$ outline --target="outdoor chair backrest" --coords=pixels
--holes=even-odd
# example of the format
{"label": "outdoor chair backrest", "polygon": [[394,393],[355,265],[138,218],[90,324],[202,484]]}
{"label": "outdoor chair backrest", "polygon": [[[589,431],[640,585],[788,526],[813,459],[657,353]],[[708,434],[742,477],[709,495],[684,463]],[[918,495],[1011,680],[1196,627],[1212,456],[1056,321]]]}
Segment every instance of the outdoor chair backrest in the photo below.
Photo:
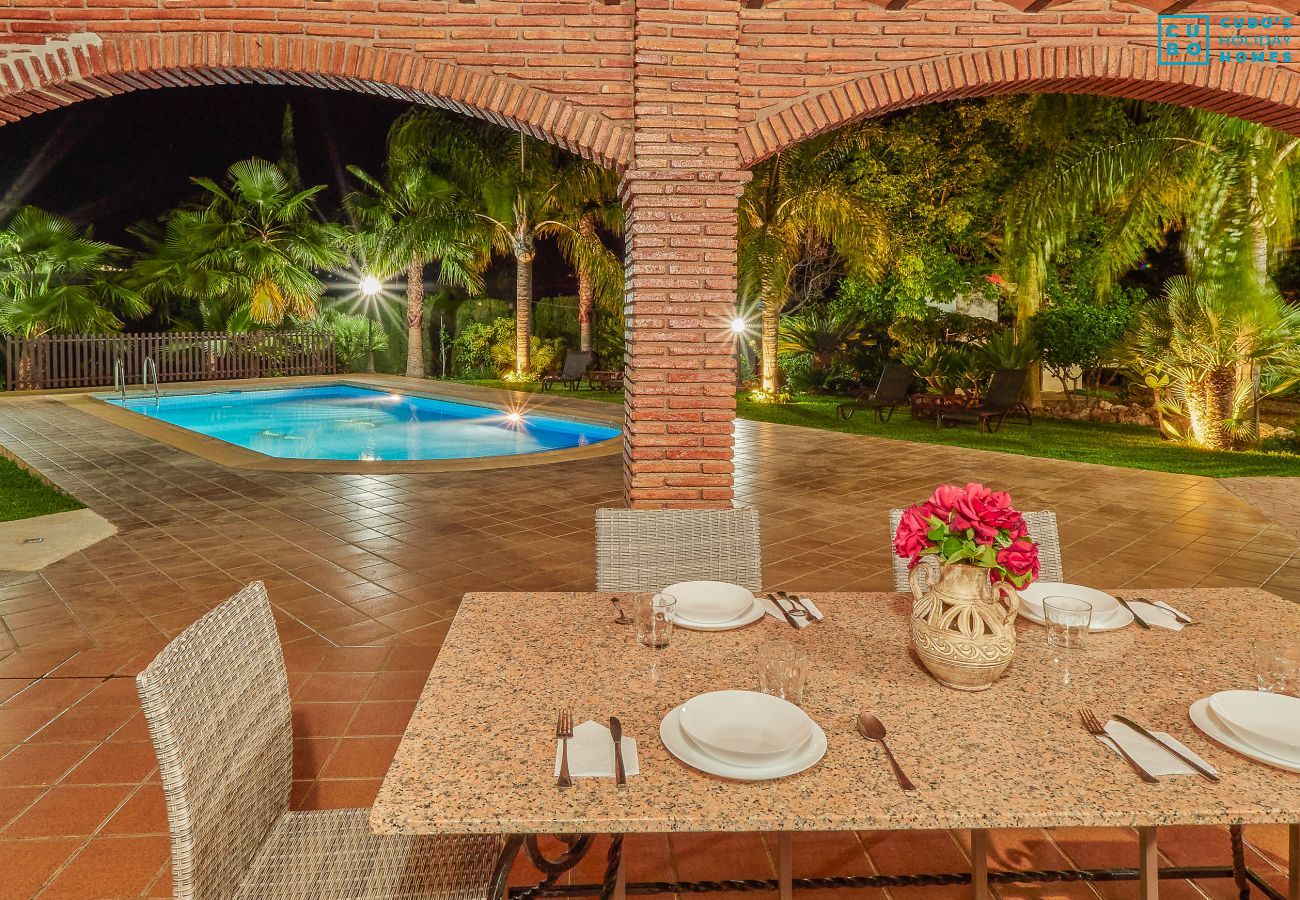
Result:
{"label": "outdoor chair backrest", "polygon": [[203,899],[233,896],[270,828],[288,809],[292,772],[291,714],[286,669],[269,601],[263,583],[254,582],[195,622],[169,643],[137,678],[138,691],[159,764],[168,813],[175,897]]}
{"label": "outdoor chair backrest", "polygon": [[991,385],[981,404],[983,408],[996,411],[1009,410],[1019,402],[1024,390],[1028,374],[1027,369],[1012,369],[1000,368],[995,371]]}
{"label": "outdoor chair backrest", "polygon": [[[1040,569],[1039,581],[1064,582],[1064,576],[1057,519],[1055,513],[1050,511],[1035,511],[1023,513],[1030,536],[1038,545]],[[894,590],[901,591],[910,591],[908,561],[894,554],[893,544],[904,510],[894,508],[890,513],[889,547],[892,563]]]}
{"label": "outdoor chair backrest", "polygon": [[902,363],[896,362],[888,362],[884,368],[873,397],[878,400],[895,401],[901,404],[907,401],[914,378],[914,373],[912,368]]}
{"label": "outdoor chair backrest", "polygon": [[597,589],[603,591],[653,591],[681,581],[704,580],[729,582],[756,591],[761,589],[761,558],[758,510],[748,508],[711,510],[647,510],[601,509],[596,512]]}
{"label": "outdoor chair backrest", "polygon": [[592,357],[592,351],[567,351],[562,376],[569,379],[579,378],[586,372]]}

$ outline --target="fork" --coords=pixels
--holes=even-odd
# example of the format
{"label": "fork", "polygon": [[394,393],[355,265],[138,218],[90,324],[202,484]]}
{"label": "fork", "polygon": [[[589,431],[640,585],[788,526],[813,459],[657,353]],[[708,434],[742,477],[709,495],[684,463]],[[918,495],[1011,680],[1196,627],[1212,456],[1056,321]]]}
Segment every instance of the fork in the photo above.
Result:
{"label": "fork", "polygon": [[[1123,747],[1118,741],[1110,738],[1111,742],[1121,755],[1137,773],[1144,782],[1151,783],[1159,783],[1157,778],[1144,769]],[[1080,710],[1081,720],[1088,731],[1096,736],[1109,738],[1102,724],[1090,709],[1084,708]]]}
{"label": "fork", "polygon": [[560,771],[557,781],[557,786],[561,788],[571,787],[573,783],[569,771],[567,751],[568,740],[573,737],[573,723],[571,711],[567,708],[559,711],[555,730],[557,739],[561,741],[561,762]]}

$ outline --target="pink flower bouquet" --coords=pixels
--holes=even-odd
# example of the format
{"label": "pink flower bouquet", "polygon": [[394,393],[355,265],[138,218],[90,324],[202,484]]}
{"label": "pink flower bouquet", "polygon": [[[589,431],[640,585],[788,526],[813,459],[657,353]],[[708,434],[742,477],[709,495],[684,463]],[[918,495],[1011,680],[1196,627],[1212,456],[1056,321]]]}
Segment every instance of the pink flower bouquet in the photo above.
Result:
{"label": "pink flower bouquet", "polygon": [[1012,506],[1009,494],[990,490],[978,483],[971,483],[962,488],[952,485],[941,485],[926,502],[910,507],[905,511],[895,536],[894,547],[898,556],[909,559],[909,569],[915,567],[924,556],[933,556],[942,564],[966,563],[989,569],[991,582],[1005,581],[1020,589],[1033,582],[1039,574],[1038,547],[1029,537],[1025,518]]}

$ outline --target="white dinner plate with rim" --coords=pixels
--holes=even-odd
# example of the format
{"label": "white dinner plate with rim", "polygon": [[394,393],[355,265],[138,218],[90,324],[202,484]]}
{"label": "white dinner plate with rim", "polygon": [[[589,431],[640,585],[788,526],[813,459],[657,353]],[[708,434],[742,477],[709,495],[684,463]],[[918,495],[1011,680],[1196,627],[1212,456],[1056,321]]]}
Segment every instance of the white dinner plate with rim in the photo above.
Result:
{"label": "white dinner plate with rim", "polygon": [[1235,734],[1244,742],[1275,758],[1300,760],[1300,699],[1285,694],[1254,690],[1229,690],[1216,693],[1209,698],[1211,708],[1219,722]]}
{"label": "white dinner plate with rim", "polygon": [[1300,760],[1288,760],[1272,756],[1242,740],[1225,725],[1219,721],[1210,704],[1210,698],[1206,697],[1196,701],[1189,707],[1189,716],[1198,729],[1215,741],[1253,760],[1291,772],[1300,772]]}
{"label": "white dinner plate with rim", "polygon": [[1037,581],[1018,591],[1022,601],[1022,608],[1028,606],[1036,616],[1042,617],[1043,603],[1045,598],[1053,596],[1067,597],[1089,603],[1093,608],[1094,617],[1109,617],[1110,613],[1124,609],[1113,596],[1094,588],[1068,583]]}
{"label": "white dinner plate with rim", "polygon": [[750,609],[738,617],[729,621],[720,623],[701,623],[692,621],[679,614],[675,615],[674,624],[679,627],[699,631],[719,631],[728,630],[745,626],[761,619],[766,613],[766,609],[760,601],[754,598]]}
{"label": "white dinner plate with rim", "polygon": [[[1134,619],[1133,613],[1123,608],[1119,607],[1108,616],[1099,621],[1095,618],[1090,624],[1089,633],[1113,631],[1121,629],[1133,623]],[[1045,620],[1036,612],[1031,612],[1022,605],[1018,614],[1027,620],[1039,625],[1046,625]]]}
{"label": "white dinner plate with rim", "polygon": [[761,766],[739,766],[730,764],[710,756],[683,732],[680,725],[680,707],[676,707],[663,718],[659,729],[661,740],[668,752],[680,761],[705,773],[732,780],[753,781],[778,779],[802,772],[819,762],[825,755],[827,748],[826,734],[815,722],[811,723],[812,733],[807,742],[789,757]]}
{"label": "white dinner plate with rim", "polygon": [[670,595],[676,599],[677,614],[699,624],[720,624],[732,621],[748,611],[754,598],[754,592],[738,585],[715,581],[698,580],[675,583],[664,588],[662,592]]}

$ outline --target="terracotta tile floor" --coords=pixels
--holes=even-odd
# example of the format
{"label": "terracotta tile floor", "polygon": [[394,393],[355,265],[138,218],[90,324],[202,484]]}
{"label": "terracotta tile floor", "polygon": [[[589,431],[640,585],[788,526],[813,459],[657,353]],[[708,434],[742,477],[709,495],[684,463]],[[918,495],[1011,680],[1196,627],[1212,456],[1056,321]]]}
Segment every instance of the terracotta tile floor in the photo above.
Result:
{"label": "terracotta tile floor", "polygon": [[[173,635],[250,579],[265,580],[276,608],[294,697],[295,763],[292,803],[308,808],[370,804],[461,595],[468,590],[589,589],[593,586],[593,510],[620,502],[619,461],[608,459],[490,472],[381,477],[266,474],[226,470],[75,412],[50,398],[0,401],[0,443],[118,525],[120,534],[35,574],[0,577],[0,898],[169,896],[163,799],[131,676]],[[1102,586],[1260,585],[1300,601],[1300,541],[1213,481],[740,422],[737,461],[739,499],[762,511],[768,585],[853,590],[889,587],[886,509],[920,499],[941,481],[982,480],[1013,491],[1022,508],[1052,508],[1060,515],[1066,565],[1071,579]],[[795,874],[961,871],[969,866],[963,834],[799,835]],[[759,835],[673,836],[629,839],[633,878],[772,877],[775,845]],[[999,832],[993,866],[1133,865],[1136,838],[1123,830]],[[1227,862],[1227,836],[1219,829],[1164,829],[1161,848],[1170,862]],[[1002,887],[1005,898],[1135,898],[1135,885]],[[1251,861],[1280,882],[1286,836],[1278,829],[1251,829]],[[1165,884],[1165,897],[1232,897],[1227,882]],[[966,888],[891,891],[898,900],[964,897]],[[595,881],[601,864],[594,853],[575,875]],[[522,864],[515,875],[521,884],[532,875]],[[824,890],[800,897],[849,896]]]}

